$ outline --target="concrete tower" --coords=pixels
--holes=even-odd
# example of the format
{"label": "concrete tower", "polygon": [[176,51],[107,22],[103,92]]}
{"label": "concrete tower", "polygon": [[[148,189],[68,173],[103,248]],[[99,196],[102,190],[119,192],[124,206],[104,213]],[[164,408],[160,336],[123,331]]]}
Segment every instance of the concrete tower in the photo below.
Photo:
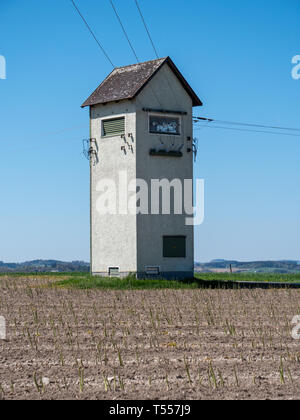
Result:
{"label": "concrete tower", "polygon": [[106,276],[125,276],[131,273],[136,273],[138,277],[152,277],[181,278],[193,276],[194,264],[194,227],[186,223],[187,214],[184,204],[180,212],[180,196],[183,198],[185,181],[193,179],[193,107],[202,105],[201,101],[189,85],[171,59],[165,58],[114,69],[82,106],[90,106],[90,143],[89,152],[91,163],[91,273]]}

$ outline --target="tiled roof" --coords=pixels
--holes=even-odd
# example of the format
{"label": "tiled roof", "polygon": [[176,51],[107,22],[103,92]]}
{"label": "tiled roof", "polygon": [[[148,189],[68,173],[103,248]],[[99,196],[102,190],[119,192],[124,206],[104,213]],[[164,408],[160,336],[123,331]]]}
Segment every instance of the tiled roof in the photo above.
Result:
{"label": "tiled roof", "polygon": [[193,106],[201,106],[202,102],[198,97],[170,58],[170,57],[164,58],[114,69],[110,74],[83,104],[82,107],[129,99],[136,97],[139,93],[159,70],[166,62],[178,78],[187,92],[191,97],[193,101]]}

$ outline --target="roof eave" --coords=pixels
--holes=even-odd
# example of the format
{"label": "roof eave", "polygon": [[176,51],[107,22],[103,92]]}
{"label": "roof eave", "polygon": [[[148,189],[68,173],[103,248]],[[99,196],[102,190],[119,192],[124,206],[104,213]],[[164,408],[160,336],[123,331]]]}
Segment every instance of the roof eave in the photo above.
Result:
{"label": "roof eave", "polygon": [[102,101],[104,102],[99,101],[87,103],[87,100],[82,106],[81,104],[81,108],[84,108],[88,106],[105,105],[109,104],[110,103],[117,103],[123,101],[131,100],[135,97],[128,97],[126,98],[116,99],[109,101]]}
{"label": "roof eave", "polygon": [[81,106],[81,108],[86,108],[84,107],[91,106],[99,104],[97,103],[93,103],[91,99],[96,92],[105,82],[105,81],[109,79],[112,74],[113,74],[116,69],[115,67],[102,82],[93,92],[83,103]]}

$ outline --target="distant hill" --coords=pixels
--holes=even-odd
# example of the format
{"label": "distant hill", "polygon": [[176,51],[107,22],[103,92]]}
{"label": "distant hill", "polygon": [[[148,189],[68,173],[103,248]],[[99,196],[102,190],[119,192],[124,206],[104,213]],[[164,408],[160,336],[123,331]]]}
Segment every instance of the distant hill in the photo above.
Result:
{"label": "distant hill", "polygon": [[36,260],[20,263],[5,263],[0,261],[0,273],[13,272],[89,272],[90,267],[89,263],[84,262],[80,261],[64,262],[55,260]]}
{"label": "distant hill", "polygon": [[245,272],[268,273],[280,273],[284,274],[291,273],[300,273],[300,265],[299,261],[265,261],[245,262],[241,262],[233,260],[214,260],[208,263],[195,263],[195,271],[200,272],[226,272],[230,271],[230,265],[233,272]]}

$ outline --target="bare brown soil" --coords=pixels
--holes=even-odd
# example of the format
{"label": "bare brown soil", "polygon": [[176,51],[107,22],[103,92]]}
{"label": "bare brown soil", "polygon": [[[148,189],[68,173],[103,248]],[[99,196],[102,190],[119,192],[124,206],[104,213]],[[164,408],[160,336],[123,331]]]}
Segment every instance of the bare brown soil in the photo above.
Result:
{"label": "bare brown soil", "polygon": [[291,319],[300,312],[300,290],[217,290],[107,291],[94,290],[90,291],[71,290],[46,287],[47,280],[0,278],[0,314],[7,320],[7,341],[0,341],[0,399],[192,399],[298,399],[300,395],[300,342],[291,337]]}

